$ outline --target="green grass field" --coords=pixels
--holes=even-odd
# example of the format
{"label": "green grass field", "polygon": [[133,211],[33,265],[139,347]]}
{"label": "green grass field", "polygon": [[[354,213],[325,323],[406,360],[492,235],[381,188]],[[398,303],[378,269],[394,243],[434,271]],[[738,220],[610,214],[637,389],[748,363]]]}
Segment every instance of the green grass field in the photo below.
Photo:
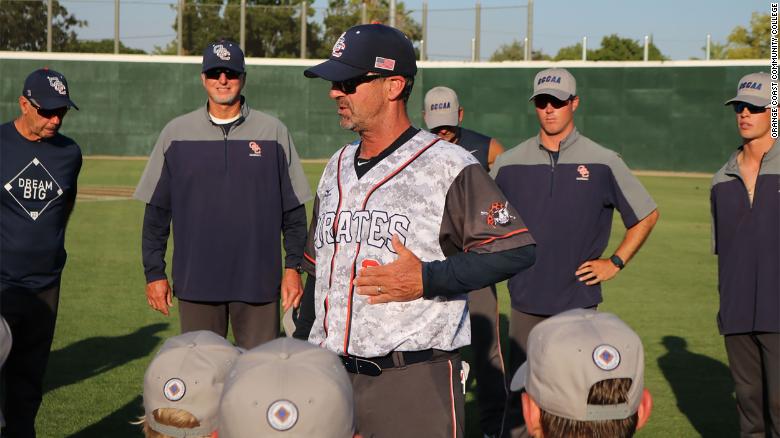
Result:
{"label": "green grass field", "polygon": [[[69,226],[66,244],[70,256],[64,274],[57,329],[45,383],[46,393],[38,418],[39,437],[124,437],[141,436],[129,422],[142,413],[141,394],[144,369],[163,339],[179,333],[177,314],[167,318],[148,308],[144,295],[144,281],[140,253],[140,232],[144,205],[136,201],[79,201]],[[602,309],[617,313],[635,329],[643,339],[646,352],[646,385],[656,401],[648,426],[637,436],[652,437],[735,436],[738,432],[735,402],[722,339],[714,324],[717,304],[715,257],[710,254],[709,208],[708,204],[709,180],[701,178],[665,177],[641,177],[659,205],[661,219],[646,245],[626,269],[605,287]],[[144,161],[85,160],[79,186],[134,186],[143,168]],[[474,401],[470,395],[467,407],[468,437],[479,437]],[[313,188],[324,165],[305,164],[306,171]],[[499,289],[502,312],[507,312],[509,299],[504,284]],[[622,236],[622,223],[616,222],[609,252]]]}

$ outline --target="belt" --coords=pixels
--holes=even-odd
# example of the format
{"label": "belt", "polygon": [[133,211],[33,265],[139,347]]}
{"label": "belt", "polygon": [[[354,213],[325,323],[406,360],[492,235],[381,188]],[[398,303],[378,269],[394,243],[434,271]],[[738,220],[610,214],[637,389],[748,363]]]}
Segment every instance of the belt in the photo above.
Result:
{"label": "belt", "polygon": [[[405,366],[430,360],[433,356],[433,349],[425,349],[427,350],[415,351],[392,352],[384,356],[366,358],[355,356],[339,356],[344,365],[347,372],[355,374],[359,374],[373,376],[377,376],[381,375],[383,369],[387,369]],[[396,365],[393,356],[395,354],[400,354],[403,361],[402,364]]]}

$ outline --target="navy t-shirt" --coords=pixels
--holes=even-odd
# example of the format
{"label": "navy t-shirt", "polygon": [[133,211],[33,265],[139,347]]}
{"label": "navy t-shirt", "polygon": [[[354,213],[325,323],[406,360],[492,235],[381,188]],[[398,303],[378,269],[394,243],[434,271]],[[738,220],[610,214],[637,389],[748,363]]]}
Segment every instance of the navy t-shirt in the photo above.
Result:
{"label": "navy t-shirt", "polygon": [[58,280],[66,260],[64,241],[66,224],[76,196],[77,179],[82,163],[80,147],[71,139],[60,134],[52,138],[39,141],[29,141],[18,132],[13,122],[0,125],[0,181],[3,187],[0,203],[0,283],[5,286],[13,286],[35,289],[45,288]]}

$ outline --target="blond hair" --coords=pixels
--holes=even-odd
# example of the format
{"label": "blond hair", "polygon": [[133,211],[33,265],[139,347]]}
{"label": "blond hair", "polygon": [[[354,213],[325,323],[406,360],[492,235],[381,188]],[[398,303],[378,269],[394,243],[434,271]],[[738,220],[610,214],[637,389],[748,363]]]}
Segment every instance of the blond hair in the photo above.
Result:
{"label": "blond hair", "polygon": [[[200,422],[189,411],[173,408],[160,408],[153,411],[153,416],[155,421],[163,425],[185,429],[200,427]],[[163,434],[152,429],[146,421],[145,417],[140,417],[138,421],[133,423],[142,427],[145,438],[174,438],[167,435]],[[202,438],[208,438],[212,435],[207,435]]]}

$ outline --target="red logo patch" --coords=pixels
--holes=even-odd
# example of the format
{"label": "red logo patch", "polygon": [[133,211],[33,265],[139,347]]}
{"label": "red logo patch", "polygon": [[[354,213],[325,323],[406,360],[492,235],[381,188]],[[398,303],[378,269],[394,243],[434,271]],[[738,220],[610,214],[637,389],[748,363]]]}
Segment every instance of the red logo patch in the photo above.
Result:
{"label": "red logo patch", "polygon": [[580,175],[581,176],[576,179],[579,180],[589,180],[589,172],[588,168],[584,165],[580,165],[577,167],[577,171]]}
{"label": "red logo patch", "polygon": [[486,223],[494,228],[498,225],[505,225],[510,223],[515,217],[510,215],[508,209],[508,200],[505,203],[497,202],[492,203],[488,211],[482,211],[480,215],[486,216]]}
{"label": "red logo patch", "polygon": [[252,152],[248,155],[251,156],[255,156],[259,157],[262,156],[262,149],[260,145],[254,141],[250,141],[252,142],[249,142],[249,147],[251,151]]}

